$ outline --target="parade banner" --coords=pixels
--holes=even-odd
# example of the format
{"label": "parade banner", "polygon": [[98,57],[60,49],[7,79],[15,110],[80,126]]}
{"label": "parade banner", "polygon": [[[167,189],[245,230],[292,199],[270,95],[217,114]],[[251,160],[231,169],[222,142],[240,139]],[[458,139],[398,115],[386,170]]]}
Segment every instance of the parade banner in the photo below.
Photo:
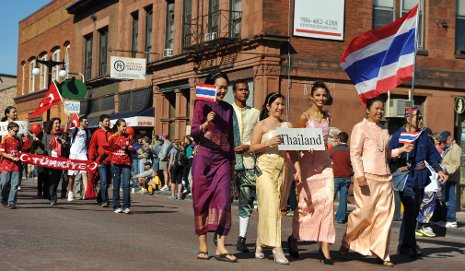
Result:
{"label": "parade banner", "polygon": [[[28,131],[28,125],[29,125],[28,121],[15,121],[19,126],[19,133],[17,133],[21,135],[24,134]],[[8,131],[7,127],[9,123],[10,122],[0,122],[0,136],[4,136],[8,134]]]}
{"label": "parade banner", "polygon": [[278,145],[278,149],[281,151],[288,150],[297,150],[306,151],[311,149],[316,150],[324,150],[326,149],[324,140],[321,128],[277,128],[276,130],[277,134],[281,135],[283,140],[282,144]]}
{"label": "parade banner", "polygon": [[84,171],[93,172],[98,168],[98,163],[92,161],[86,160],[82,160],[62,158],[53,157],[20,152],[19,155],[20,161],[29,164],[47,168],[51,168],[61,170],[69,170]]}

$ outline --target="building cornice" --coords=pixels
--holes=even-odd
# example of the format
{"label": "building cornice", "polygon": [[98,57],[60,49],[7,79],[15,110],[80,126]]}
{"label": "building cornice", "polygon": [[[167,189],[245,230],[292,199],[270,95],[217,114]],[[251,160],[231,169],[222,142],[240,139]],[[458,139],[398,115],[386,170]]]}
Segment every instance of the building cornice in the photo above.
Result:
{"label": "building cornice", "polygon": [[20,96],[15,97],[14,100],[16,104],[25,102],[42,98],[47,91],[47,89],[44,89],[37,91]]}

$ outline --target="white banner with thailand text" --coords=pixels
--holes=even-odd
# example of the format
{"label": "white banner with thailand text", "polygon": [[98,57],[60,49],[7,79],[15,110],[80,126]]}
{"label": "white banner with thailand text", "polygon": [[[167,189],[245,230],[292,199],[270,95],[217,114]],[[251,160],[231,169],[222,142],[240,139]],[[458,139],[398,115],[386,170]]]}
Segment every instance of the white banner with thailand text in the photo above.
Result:
{"label": "white banner with thailand text", "polygon": [[295,151],[300,151],[313,150],[318,151],[325,150],[326,148],[321,128],[276,128],[277,134],[282,135],[282,144],[278,145],[278,149],[281,151],[288,151],[286,150]]}

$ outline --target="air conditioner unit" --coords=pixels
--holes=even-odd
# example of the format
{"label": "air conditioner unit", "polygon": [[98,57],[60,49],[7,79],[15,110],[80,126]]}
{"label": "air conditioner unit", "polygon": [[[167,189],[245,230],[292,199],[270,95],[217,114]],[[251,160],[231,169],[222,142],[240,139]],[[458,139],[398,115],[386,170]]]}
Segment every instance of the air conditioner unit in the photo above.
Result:
{"label": "air conditioner unit", "polygon": [[387,107],[385,111],[385,117],[396,117],[403,118],[404,116],[405,107],[409,106],[410,105],[410,101],[409,100],[401,99],[389,99],[387,105]]}
{"label": "air conditioner unit", "polygon": [[204,37],[204,41],[207,42],[211,41],[217,38],[217,32],[208,32],[210,33],[206,33]]}
{"label": "air conditioner unit", "polygon": [[163,54],[164,58],[171,57],[173,56],[173,49],[164,49],[164,50]]}

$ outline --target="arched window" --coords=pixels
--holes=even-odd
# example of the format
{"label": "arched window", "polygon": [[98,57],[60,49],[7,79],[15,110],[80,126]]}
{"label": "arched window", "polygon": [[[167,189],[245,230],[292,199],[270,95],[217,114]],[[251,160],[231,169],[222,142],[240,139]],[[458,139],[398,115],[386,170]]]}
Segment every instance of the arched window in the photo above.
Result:
{"label": "arched window", "polygon": [[[52,80],[59,80],[59,72],[61,68],[59,65],[57,65],[52,67]],[[60,61],[60,48],[58,48],[52,51],[52,60],[58,62]]]}
{"label": "arched window", "polygon": [[27,62],[23,61],[21,63],[21,77],[22,75],[21,80],[21,95],[24,95],[25,93],[25,83],[26,79],[25,81],[26,75],[26,63]]}
{"label": "arched window", "polygon": [[[47,77],[48,69],[46,65],[41,64],[40,67],[40,89],[46,89],[47,87]],[[42,61],[46,61],[47,59],[47,54],[44,54],[41,58]]]}
{"label": "arched window", "polygon": [[29,90],[30,92],[34,92],[35,90],[35,77],[32,72],[33,70],[36,66],[36,60],[34,59],[30,61],[29,68]]}

